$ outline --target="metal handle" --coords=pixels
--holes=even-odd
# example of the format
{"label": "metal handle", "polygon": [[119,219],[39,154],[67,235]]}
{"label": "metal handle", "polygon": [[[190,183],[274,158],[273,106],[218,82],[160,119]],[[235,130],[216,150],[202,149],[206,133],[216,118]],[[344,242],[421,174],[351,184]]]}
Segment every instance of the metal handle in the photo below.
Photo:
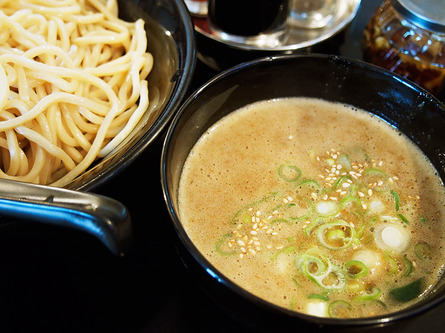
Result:
{"label": "metal handle", "polygon": [[111,252],[119,256],[123,256],[129,248],[132,232],[131,218],[127,209],[123,204],[113,199],[103,196],[89,193],[27,183],[0,179],[0,215],[22,218],[45,223],[64,226],[80,230],[91,234],[98,238]]}

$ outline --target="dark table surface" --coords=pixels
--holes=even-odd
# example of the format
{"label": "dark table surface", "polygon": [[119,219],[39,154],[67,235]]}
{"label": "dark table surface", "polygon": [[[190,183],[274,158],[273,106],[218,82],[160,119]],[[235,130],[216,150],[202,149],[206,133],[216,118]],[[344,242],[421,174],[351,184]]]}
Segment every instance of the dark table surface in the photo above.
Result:
{"label": "dark table surface", "polygon": [[[124,258],[116,258],[95,238],[80,232],[47,225],[27,223],[17,223],[0,227],[0,332],[202,332],[251,331],[247,326],[230,316],[212,300],[183,264],[177,250],[175,233],[166,210],[160,184],[160,159],[163,137],[159,137],[134,163],[96,191],[119,200],[127,206],[133,218],[134,238],[130,253]],[[361,59],[360,41],[363,29],[379,2],[375,0],[363,0],[356,19],[341,33],[308,51],[322,53],[333,53]],[[345,329],[314,328],[310,331],[349,332],[363,331],[404,332],[445,332],[445,303],[427,312],[391,326]],[[190,93],[218,73],[198,61]],[[289,331],[305,331],[297,326],[289,327]]]}

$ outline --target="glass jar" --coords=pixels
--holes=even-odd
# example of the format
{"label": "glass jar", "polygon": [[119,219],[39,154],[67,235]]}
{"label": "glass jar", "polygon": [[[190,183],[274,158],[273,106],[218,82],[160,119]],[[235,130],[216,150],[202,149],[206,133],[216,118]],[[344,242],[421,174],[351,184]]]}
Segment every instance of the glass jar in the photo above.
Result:
{"label": "glass jar", "polygon": [[437,95],[443,84],[445,76],[445,5],[442,0],[385,0],[375,12],[364,31],[362,43],[363,55],[364,60],[390,70],[405,77]]}

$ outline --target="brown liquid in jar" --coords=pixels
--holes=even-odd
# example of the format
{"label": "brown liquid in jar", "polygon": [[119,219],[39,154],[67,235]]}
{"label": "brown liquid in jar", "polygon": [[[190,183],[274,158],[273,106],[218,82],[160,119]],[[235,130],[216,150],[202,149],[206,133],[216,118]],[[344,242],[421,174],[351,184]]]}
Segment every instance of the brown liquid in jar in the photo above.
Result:
{"label": "brown liquid in jar", "polygon": [[403,76],[426,89],[435,95],[439,93],[445,77],[445,34],[424,29],[413,24],[394,9],[388,0],[385,0],[382,4],[376,11],[365,29],[362,42],[364,60],[389,70]]}

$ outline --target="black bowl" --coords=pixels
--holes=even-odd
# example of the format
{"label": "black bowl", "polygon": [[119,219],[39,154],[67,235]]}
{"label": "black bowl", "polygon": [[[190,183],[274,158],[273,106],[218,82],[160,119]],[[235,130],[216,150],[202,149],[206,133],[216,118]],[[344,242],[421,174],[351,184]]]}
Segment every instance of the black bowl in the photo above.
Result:
{"label": "black bowl", "polygon": [[119,17],[128,21],[134,21],[139,18],[144,19],[147,33],[147,50],[154,56],[154,66],[148,77],[148,84],[150,95],[150,100],[158,98],[160,102],[156,106],[152,115],[143,118],[125,141],[114,151],[105,157],[99,160],[85,172],[66,185],[65,188],[80,190],[91,190],[102,184],[130,164],[161,134],[173,117],[184,98],[191,81],[195,67],[196,55],[193,24],[188,9],[182,0],[119,0]]}
{"label": "black bowl", "polygon": [[[312,55],[295,55],[270,57],[242,64],[222,73],[203,86],[185,102],[169,127],[163,147],[161,166],[161,177],[165,200],[175,228],[180,240],[180,248],[187,266],[194,267],[193,271],[209,286],[208,292],[218,298],[217,303],[224,304],[224,293],[237,300],[226,305],[231,313],[244,317],[243,321],[260,322],[259,327],[267,327],[268,323],[283,324],[289,321],[296,321],[324,325],[378,325],[403,319],[425,311],[445,300],[445,277],[440,282],[429,296],[408,309],[383,316],[359,319],[342,319],[314,317],[280,308],[260,299],[237,286],[208,262],[198,250],[186,233],[179,218],[177,193],[182,167],[191,149],[207,128],[227,114],[245,105],[261,100],[294,96],[312,97],[349,104],[368,111],[382,118],[407,135],[428,156],[443,180],[445,179],[445,106],[425,90],[390,72],[362,62],[334,56]],[[252,306],[255,310],[247,311]]]}

